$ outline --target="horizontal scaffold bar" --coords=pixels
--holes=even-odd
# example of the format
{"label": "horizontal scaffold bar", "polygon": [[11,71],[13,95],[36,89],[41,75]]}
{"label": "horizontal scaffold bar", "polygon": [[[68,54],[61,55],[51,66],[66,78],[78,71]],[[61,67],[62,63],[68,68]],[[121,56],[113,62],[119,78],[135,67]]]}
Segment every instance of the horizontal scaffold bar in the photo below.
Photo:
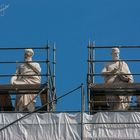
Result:
{"label": "horizontal scaffold bar", "polygon": [[32,94],[38,93],[44,86],[48,86],[47,85],[41,84],[31,84],[17,85],[6,84],[4,85],[0,85],[0,95],[7,94],[5,93],[15,94],[16,91],[16,93],[25,94],[31,94],[34,93]]}
{"label": "horizontal scaffold bar", "polygon": [[2,48],[1,46],[0,50],[23,50],[28,48],[33,49],[48,49],[48,47],[12,47]]}
{"label": "horizontal scaffold bar", "polygon": [[[22,74],[18,75],[18,73],[16,76],[28,76],[26,77],[35,76],[50,76],[52,75],[43,74],[35,74],[29,75],[25,74],[27,75]],[[16,75],[14,74],[0,74],[0,77],[9,77],[14,76]],[[52,76],[52,77],[53,77],[54,76]]]}
{"label": "horizontal scaffold bar", "polygon": [[113,47],[117,48],[115,47],[120,48],[133,48],[131,49],[136,48],[140,48],[140,46],[126,46],[117,45],[113,46],[94,46],[92,47],[97,49],[110,48],[115,48]]}
{"label": "horizontal scaffold bar", "polygon": [[121,61],[134,62],[140,62],[140,59],[124,59],[122,60],[88,60],[88,62],[95,62],[93,63],[98,62],[114,62]]}
{"label": "horizontal scaffold bar", "polygon": [[90,85],[91,93],[95,93],[93,94],[97,96],[110,95],[125,95],[123,96],[132,95],[140,95],[140,83],[115,83],[117,84],[113,83],[115,84],[97,84],[93,85],[93,84]]}
{"label": "horizontal scaffold bar", "polygon": [[[14,64],[17,63],[28,63],[24,61],[15,61],[17,62],[13,61],[0,61],[0,65],[1,64],[14,63]],[[41,63],[46,63],[48,61],[39,60],[35,61],[28,62],[29,63],[36,63],[34,62]]]}
{"label": "horizontal scaffold bar", "polygon": [[[140,73],[132,73],[130,74],[131,73],[120,74],[122,73],[118,74],[113,73],[115,74],[111,73],[113,74],[107,74],[108,75],[140,75]],[[97,73],[91,73],[87,75],[94,76],[101,76],[105,75],[105,74]]]}

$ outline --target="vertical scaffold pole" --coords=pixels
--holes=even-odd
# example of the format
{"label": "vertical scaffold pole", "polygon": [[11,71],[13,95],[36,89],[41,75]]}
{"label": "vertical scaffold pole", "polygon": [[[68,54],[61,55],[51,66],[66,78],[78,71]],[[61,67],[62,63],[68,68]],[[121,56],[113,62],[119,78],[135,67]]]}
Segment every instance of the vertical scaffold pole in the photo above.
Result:
{"label": "vertical scaffold pole", "polygon": [[92,55],[91,60],[92,68],[91,66],[92,71],[91,69],[92,73],[91,76],[92,80],[91,80],[94,85],[95,79],[94,75],[95,69],[95,62],[94,64],[95,56],[95,52],[94,45],[95,47],[95,42],[93,42],[91,46],[91,53]]}
{"label": "vertical scaffold pole", "polygon": [[88,67],[87,82],[87,90],[88,96],[87,94],[88,98],[88,110],[91,114],[92,105],[91,100],[92,102],[91,97],[90,88],[90,84],[94,84],[95,78],[94,77],[94,73],[95,69],[94,68],[94,64],[93,60],[95,59],[95,55],[94,42],[92,44],[89,40],[88,47]]}
{"label": "vertical scaffold pole", "polygon": [[88,68],[87,81],[87,90],[88,104],[88,110],[89,112],[91,108],[90,105],[90,86],[89,88],[90,80],[90,48],[91,44],[89,40],[88,47],[87,46],[88,50]]}
{"label": "vertical scaffold pole", "polygon": [[[50,61],[49,60],[50,56],[50,52],[49,41],[47,44],[46,50],[47,48],[47,61],[46,59],[47,67],[47,83],[48,89],[46,99],[47,97],[47,102],[49,102],[49,98],[50,94],[49,96],[50,92],[50,89],[51,91],[49,83],[50,79],[49,65]],[[50,109],[50,105],[48,103],[47,107],[47,111],[51,110]]]}
{"label": "vertical scaffold pole", "polygon": [[[53,100],[57,99],[56,98],[56,47],[54,42],[53,51]],[[56,109],[56,102],[54,102],[53,105],[53,111],[57,110]]]}
{"label": "vertical scaffold pole", "polygon": [[85,103],[85,97],[84,90],[84,86],[82,82],[81,87],[81,140],[84,140],[84,122],[82,121],[84,121],[83,117],[84,117]]}

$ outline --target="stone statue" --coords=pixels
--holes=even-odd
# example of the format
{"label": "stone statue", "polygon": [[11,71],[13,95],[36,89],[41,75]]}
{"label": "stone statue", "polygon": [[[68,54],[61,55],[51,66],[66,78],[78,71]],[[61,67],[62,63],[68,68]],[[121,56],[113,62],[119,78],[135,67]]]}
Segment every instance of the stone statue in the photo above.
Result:
{"label": "stone statue", "polygon": [[[34,54],[33,50],[31,49],[25,49],[24,60],[26,62],[18,66],[18,68],[17,68],[15,76],[14,75],[11,79],[11,84],[15,85],[16,83],[16,85],[31,84],[40,84],[41,82],[41,76],[39,76],[41,72],[41,69],[39,64],[35,62],[32,62],[32,57]],[[33,101],[33,102],[29,104],[29,102],[33,100],[36,95],[34,94],[17,94],[16,98],[16,102],[15,109],[17,111],[34,111],[35,109],[35,101]],[[35,75],[37,76],[34,76]]]}
{"label": "stone statue", "polygon": [[[133,81],[133,76],[132,76],[128,66],[124,61],[120,60],[119,56],[120,52],[121,51],[117,48],[112,48],[112,58],[114,61],[107,64],[105,66],[102,71],[102,75],[104,78],[104,80],[105,84],[124,83],[133,83],[134,79]],[[111,109],[124,110],[128,109],[129,105],[129,103],[124,103],[126,102],[130,102],[131,100],[131,96],[108,96],[106,97],[108,102],[108,103],[111,108]],[[125,75],[128,74],[130,75]]]}

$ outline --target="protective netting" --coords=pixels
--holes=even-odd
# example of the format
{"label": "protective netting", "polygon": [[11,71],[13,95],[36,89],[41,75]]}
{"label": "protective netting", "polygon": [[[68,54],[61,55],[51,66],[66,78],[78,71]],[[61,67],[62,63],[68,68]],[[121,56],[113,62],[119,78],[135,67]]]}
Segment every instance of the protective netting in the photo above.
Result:
{"label": "protective netting", "polygon": [[[76,113],[72,114],[66,113],[35,113],[30,116],[19,121],[12,125],[7,128],[0,131],[0,140],[81,140],[81,130],[83,130],[83,139],[85,140],[98,139],[102,140],[107,139],[107,140],[112,139],[140,139],[140,113],[138,112],[104,112],[100,113],[97,113],[93,115],[89,115],[85,113],[83,115],[83,129],[81,129],[81,113]],[[1,113],[0,116],[0,128],[2,128],[7,125],[26,114],[18,113]]]}

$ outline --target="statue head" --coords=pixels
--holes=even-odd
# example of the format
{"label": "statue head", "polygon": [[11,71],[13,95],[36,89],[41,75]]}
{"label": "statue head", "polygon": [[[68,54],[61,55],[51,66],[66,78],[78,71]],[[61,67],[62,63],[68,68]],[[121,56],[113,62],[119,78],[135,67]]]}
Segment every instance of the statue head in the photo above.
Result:
{"label": "statue head", "polygon": [[119,56],[120,52],[119,48],[112,48],[112,54],[111,52],[112,56],[112,59],[115,60],[119,60]]}
{"label": "statue head", "polygon": [[25,61],[29,61],[32,60],[32,56],[34,55],[34,51],[31,49],[25,49],[24,52],[25,50],[24,57]]}

